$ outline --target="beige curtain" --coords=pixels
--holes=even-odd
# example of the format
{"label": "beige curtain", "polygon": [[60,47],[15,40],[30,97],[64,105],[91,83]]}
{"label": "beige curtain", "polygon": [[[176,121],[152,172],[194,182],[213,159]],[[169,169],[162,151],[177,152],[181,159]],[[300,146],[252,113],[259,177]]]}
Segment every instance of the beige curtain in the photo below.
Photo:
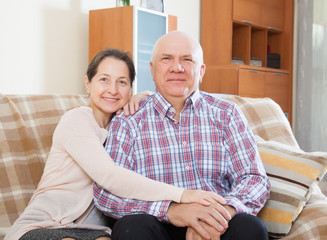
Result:
{"label": "beige curtain", "polygon": [[297,27],[296,32],[297,46],[295,59],[297,63],[295,87],[296,88],[295,121],[295,136],[301,148],[307,151],[327,151],[327,0],[296,0]]}

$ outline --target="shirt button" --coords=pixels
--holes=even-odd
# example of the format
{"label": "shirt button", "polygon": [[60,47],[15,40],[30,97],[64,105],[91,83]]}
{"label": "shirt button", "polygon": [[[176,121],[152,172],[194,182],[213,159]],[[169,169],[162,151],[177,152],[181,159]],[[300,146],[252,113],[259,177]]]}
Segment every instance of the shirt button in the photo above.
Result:
{"label": "shirt button", "polygon": [[186,170],[190,170],[190,166],[187,165],[186,168]]}
{"label": "shirt button", "polygon": [[183,141],[182,145],[183,144],[184,147],[187,143],[186,141]]}

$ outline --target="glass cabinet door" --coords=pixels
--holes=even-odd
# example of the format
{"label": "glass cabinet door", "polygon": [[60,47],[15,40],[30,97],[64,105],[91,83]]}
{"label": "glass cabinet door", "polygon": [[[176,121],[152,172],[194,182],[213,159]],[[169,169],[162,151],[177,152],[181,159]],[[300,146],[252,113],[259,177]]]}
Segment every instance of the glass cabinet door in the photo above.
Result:
{"label": "glass cabinet door", "polygon": [[163,35],[167,32],[167,19],[167,15],[159,13],[154,12],[146,9],[134,8],[138,12],[134,15],[137,16],[134,27],[134,39],[136,39],[134,49],[134,61],[136,69],[137,74],[136,79],[134,86],[134,94],[140,92],[147,90],[154,91],[155,87],[152,77],[150,69],[150,63],[153,47],[156,41]]}

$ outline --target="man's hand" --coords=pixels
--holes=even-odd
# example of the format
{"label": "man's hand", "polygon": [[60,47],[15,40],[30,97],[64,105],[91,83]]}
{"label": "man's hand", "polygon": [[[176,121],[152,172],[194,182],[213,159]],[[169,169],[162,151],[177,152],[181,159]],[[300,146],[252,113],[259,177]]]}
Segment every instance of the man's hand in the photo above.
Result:
{"label": "man's hand", "polygon": [[216,202],[208,206],[204,206],[200,204],[196,203],[188,204],[183,204],[171,203],[171,204],[167,212],[167,216],[171,224],[172,224],[178,227],[185,227],[185,226],[193,228],[202,238],[206,239],[210,239],[210,234],[204,227],[200,222],[201,221],[205,223],[215,229],[219,232],[224,232],[228,226],[228,222],[231,218],[230,214],[223,205]]}
{"label": "man's hand", "polygon": [[[204,238],[194,229],[190,227],[188,227],[186,234],[186,240],[201,240],[205,239],[216,240],[220,240],[220,237],[225,233],[227,229],[222,230],[224,231],[219,231],[206,223],[201,221],[199,221],[199,223],[203,228],[205,231],[209,233],[210,237],[211,238]],[[233,207],[227,205],[225,206],[224,206],[228,212],[229,212],[232,217],[235,216],[236,211],[235,210]]]}
{"label": "man's hand", "polygon": [[229,205],[225,205],[224,207],[229,213],[232,219],[236,214],[236,212],[235,208]]}
{"label": "man's hand", "polygon": [[[193,228],[189,227],[188,226],[185,238],[187,240],[201,240],[206,239],[208,238],[204,238],[199,235]],[[212,235],[209,232],[210,236]]]}
{"label": "man's hand", "polygon": [[213,228],[207,224],[201,221],[200,220],[199,224],[202,225],[205,230],[210,234],[210,238],[204,238],[199,235],[199,233],[192,228],[190,227],[187,228],[186,237],[185,239],[188,240],[202,240],[206,239],[215,240],[220,240],[221,235],[223,235],[226,230],[225,230],[222,232],[220,232]]}

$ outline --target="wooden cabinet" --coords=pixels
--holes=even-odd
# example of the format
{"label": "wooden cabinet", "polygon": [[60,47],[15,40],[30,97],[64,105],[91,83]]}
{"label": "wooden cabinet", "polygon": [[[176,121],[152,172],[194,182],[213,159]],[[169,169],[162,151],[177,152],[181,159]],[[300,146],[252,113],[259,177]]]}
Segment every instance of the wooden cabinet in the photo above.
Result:
{"label": "wooden cabinet", "polygon": [[239,87],[238,91],[238,95],[245,97],[260,98],[265,97],[265,91],[266,87],[265,82],[266,78],[266,73],[261,71],[249,69],[239,69],[239,81],[238,85]]}
{"label": "wooden cabinet", "polygon": [[285,7],[284,0],[233,0],[233,20],[244,23],[257,26],[262,26],[271,29],[278,30],[282,30],[284,26],[284,11]]}
{"label": "wooden cabinet", "polygon": [[237,95],[238,93],[238,69],[233,66],[226,66],[222,65],[222,66],[217,65],[215,66],[207,66],[206,68],[205,77],[202,81],[200,88],[208,92],[215,93],[221,93]]}
{"label": "wooden cabinet", "polygon": [[232,57],[234,58],[241,59],[243,60],[245,64],[250,64],[250,48],[251,40],[250,42],[251,34],[251,28],[246,25],[239,24],[237,23],[233,23],[232,46]]}
{"label": "wooden cabinet", "polygon": [[285,1],[290,1],[288,0],[262,0],[261,17],[261,25],[270,29],[281,30],[283,30],[284,26],[285,5]]}
{"label": "wooden cabinet", "polygon": [[232,55],[232,33],[231,29],[233,28],[232,15],[233,10],[232,7],[231,0],[202,0],[201,7],[201,41],[204,54],[204,60],[207,66],[222,65],[231,63]]}
{"label": "wooden cabinet", "polygon": [[275,72],[267,72],[266,75],[266,97],[272,98],[273,99],[280,105],[284,112],[290,112],[289,99],[290,95],[289,74],[285,73]]}
{"label": "wooden cabinet", "polygon": [[234,0],[233,3],[233,20],[234,20],[247,23],[252,24],[260,25],[261,17],[261,1],[263,0]]}
{"label": "wooden cabinet", "polygon": [[255,70],[251,69],[239,69],[239,75],[238,77],[239,81],[238,85],[239,87],[237,96],[238,95],[245,97],[259,98],[268,97],[272,99],[279,104],[284,112],[289,112],[289,108],[288,104],[289,98],[289,74],[285,73]]}
{"label": "wooden cabinet", "polygon": [[100,51],[106,48],[117,48],[129,52],[133,58],[136,71],[136,78],[133,87],[133,94],[146,90],[150,90],[154,91],[155,87],[152,78],[149,65],[153,46],[157,39],[169,31],[176,30],[177,28],[177,17],[134,6],[128,6],[122,7],[94,10],[91,10],[89,16],[89,61]]}
{"label": "wooden cabinet", "polygon": [[[201,0],[201,44],[203,48],[204,56],[204,61],[207,67],[206,73],[201,86],[201,90],[214,93],[236,94],[241,96],[250,97],[269,97],[276,101],[281,106],[283,110],[288,112],[289,120],[292,121],[292,82],[293,60],[293,22],[294,0]],[[272,55],[280,58],[275,67],[270,59]]]}
{"label": "wooden cabinet", "polygon": [[275,71],[272,69],[253,68],[249,66],[236,66],[231,65],[229,66],[208,66],[206,72],[206,76],[201,85],[201,89],[219,89],[219,91],[214,91],[206,90],[207,92],[218,93],[222,93],[242,96],[243,97],[259,98],[268,97],[272,99],[279,104],[283,111],[289,113],[291,112],[289,101],[291,93],[291,88],[289,82],[289,73],[286,71]]}

